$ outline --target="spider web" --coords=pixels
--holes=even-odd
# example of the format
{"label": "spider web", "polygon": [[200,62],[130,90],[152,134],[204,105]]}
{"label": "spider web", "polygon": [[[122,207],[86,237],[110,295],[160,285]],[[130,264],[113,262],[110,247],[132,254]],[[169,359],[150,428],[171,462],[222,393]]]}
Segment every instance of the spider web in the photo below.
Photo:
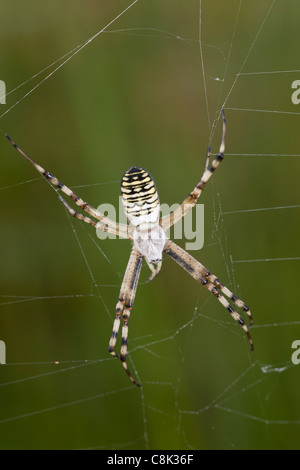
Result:
{"label": "spider web", "polygon": [[160,276],[148,285],[148,267],[143,267],[129,329],[129,367],[144,387],[133,388],[118,362],[106,353],[114,316],[114,308],[131,247],[128,241],[98,239],[92,229],[69,217],[43,179],[2,139],[0,190],[3,197],[1,299],[1,340],[6,343],[7,364],[0,367],[0,395],[2,405],[0,419],[1,448],[193,449],[222,448],[298,448],[299,416],[299,367],[291,362],[293,340],[300,339],[297,294],[299,264],[298,182],[299,160],[298,124],[300,109],[291,102],[292,82],[300,77],[297,50],[299,5],[295,2],[230,0],[226,2],[195,0],[187,3],[169,0],[102,3],[76,1],[59,3],[59,18],[56,1],[42,8],[36,0],[29,1],[33,13],[25,25],[23,3],[13,0],[3,7],[2,50],[4,65],[1,78],[7,85],[6,105],[0,105],[1,127],[34,159],[95,206],[107,201],[117,206],[121,173],[133,164],[145,167],[153,174],[162,202],[181,202],[202,174],[207,144],[217,153],[221,136],[219,112],[224,105],[227,122],[226,158],[201,197],[205,207],[205,245],[201,251],[192,253],[250,306],[255,322],[251,330],[256,350],[251,354],[247,340],[215,298],[166,258]]}

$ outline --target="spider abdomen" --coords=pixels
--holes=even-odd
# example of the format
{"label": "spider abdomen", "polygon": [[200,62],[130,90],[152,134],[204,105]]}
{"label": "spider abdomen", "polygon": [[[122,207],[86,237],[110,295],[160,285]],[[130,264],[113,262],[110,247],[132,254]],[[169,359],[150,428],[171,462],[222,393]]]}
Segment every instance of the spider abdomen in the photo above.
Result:
{"label": "spider abdomen", "polygon": [[159,199],[155,184],[150,174],[145,169],[137,167],[132,167],[124,173],[121,183],[121,188],[122,200],[125,213],[129,221],[133,226],[142,228],[143,229],[148,229],[158,224],[160,208]]}

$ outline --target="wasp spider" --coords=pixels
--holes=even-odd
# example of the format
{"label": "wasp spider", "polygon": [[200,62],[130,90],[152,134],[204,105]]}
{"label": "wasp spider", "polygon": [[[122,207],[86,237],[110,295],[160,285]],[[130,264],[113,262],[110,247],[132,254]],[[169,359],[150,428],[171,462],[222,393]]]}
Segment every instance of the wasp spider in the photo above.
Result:
{"label": "wasp spider", "polygon": [[[248,329],[239,313],[232,306],[227,299],[248,315],[251,326],[252,317],[248,306],[221,283],[219,279],[188,253],[166,237],[166,231],[188,213],[196,204],[206,184],[224,158],[226,129],[224,112],[222,109],[223,133],[219,152],[211,163],[211,153],[209,147],[207,155],[203,174],[196,186],[183,202],[181,206],[168,216],[160,217],[160,205],[157,191],[153,179],[147,171],[141,168],[133,167],[126,171],[121,182],[121,191],[124,208],[129,224],[119,224],[106,217],[96,209],[76,195],[73,191],[62,183],[53,175],[36,163],[28,156],[6,135],[8,139],[12,144],[52,185],[71,198],[77,206],[94,218],[93,219],[71,208],[60,195],[60,200],[71,215],[95,227],[133,241],[133,245],[129,260],[121,287],[111,336],[108,349],[110,354],[120,359],[130,380],[136,385],[140,386],[132,376],[126,363],[128,330],[128,324],[134,301],[143,261],[145,259],[151,271],[150,281],[158,274],[161,268],[163,252],[169,256],[197,281],[211,292],[225,308],[236,322],[242,327],[253,350],[253,342]],[[120,354],[115,352],[117,337],[120,327],[122,321],[122,334]]]}

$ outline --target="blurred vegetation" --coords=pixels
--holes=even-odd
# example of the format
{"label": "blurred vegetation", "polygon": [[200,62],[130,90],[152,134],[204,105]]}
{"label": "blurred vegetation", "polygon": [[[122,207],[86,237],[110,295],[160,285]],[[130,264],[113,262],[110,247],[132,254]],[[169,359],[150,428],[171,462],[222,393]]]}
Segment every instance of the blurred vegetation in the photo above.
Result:
{"label": "blurred vegetation", "polygon": [[[252,332],[256,350],[251,355],[246,338],[218,302],[169,259],[165,259],[160,276],[148,285],[148,267],[143,268],[129,329],[129,365],[143,383],[142,391],[131,386],[119,362],[110,357],[106,351],[111,331],[115,305],[130,250],[129,241],[98,239],[93,229],[69,218],[51,188],[0,134],[0,185],[2,200],[1,255],[1,339],[6,343],[8,364],[0,367],[0,447],[4,449],[77,448],[136,449],[299,448],[299,366],[291,366],[291,343],[300,337],[297,295],[299,276],[299,110],[291,101],[291,85],[300,72],[235,76],[240,72],[288,71],[298,69],[299,1],[276,2],[267,16],[271,2],[244,2],[236,22],[239,0],[203,2],[201,33],[207,92],[204,87],[199,46],[199,1],[141,0],[123,16],[0,119],[0,126],[34,159],[95,206],[108,201],[117,207],[122,173],[133,164],[147,168],[154,177],[162,203],[181,202],[200,178],[210,137],[207,115],[206,97],[211,123],[235,82],[226,104],[227,134],[226,159],[209,184],[200,201],[205,204],[205,247],[194,255],[251,306],[255,322]],[[105,2],[82,0],[45,2],[12,0],[1,3],[1,78],[11,91],[103,28],[127,6],[124,1]],[[52,71],[53,66],[8,96],[6,105],[0,105],[1,114],[39,84]],[[218,151],[222,128],[218,124],[212,136],[213,153]]]}

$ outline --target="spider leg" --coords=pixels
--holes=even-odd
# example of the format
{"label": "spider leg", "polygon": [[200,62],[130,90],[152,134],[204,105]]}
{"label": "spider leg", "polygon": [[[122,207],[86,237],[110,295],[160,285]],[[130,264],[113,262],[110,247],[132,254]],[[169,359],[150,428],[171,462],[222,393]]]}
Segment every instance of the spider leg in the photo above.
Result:
{"label": "spider leg", "polygon": [[[111,338],[110,338],[108,350],[111,355],[120,359],[125,370],[129,378],[135,385],[140,386],[132,376],[126,363],[128,331],[128,324],[132,307],[134,302],[137,287],[141,270],[143,259],[139,251],[134,248],[133,247],[125,273],[121,287],[118,301],[116,307],[116,313]],[[115,348],[117,340],[117,337],[121,324],[122,319],[122,336],[120,354],[115,353]]]}
{"label": "spider leg", "polygon": [[220,292],[220,291],[236,304],[235,305],[245,311],[248,315],[252,324],[252,317],[249,308],[242,301],[232,294],[230,290],[221,284],[217,277],[213,275],[198,261],[180,247],[170,240],[167,240],[164,251],[184,269],[197,281],[209,290],[212,294],[216,296],[219,301],[226,309],[232,317],[243,329],[250,343],[251,350],[253,350],[253,341],[247,326],[242,318],[234,309],[229,302]]}
{"label": "spider leg", "polygon": [[221,112],[222,116],[223,130],[221,144],[219,149],[219,153],[215,157],[210,166],[209,165],[210,157],[211,155],[209,146],[206,159],[204,171],[202,176],[200,180],[194,189],[177,209],[169,215],[164,216],[160,219],[160,223],[162,227],[165,231],[171,227],[188,213],[196,204],[206,184],[220,164],[224,157],[225,148],[226,132],[226,125],[224,112],[223,108]]}
{"label": "spider leg", "polygon": [[[86,212],[98,220],[99,220],[99,227],[103,230],[120,236],[123,238],[128,238],[128,230],[127,225],[123,224],[118,224],[107,217],[106,217],[96,209],[78,196],[69,188],[61,182],[53,175],[38,164],[27,155],[25,153],[6,133],[5,136],[14,147],[27,161],[31,163],[40,174],[55,187],[57,188],[73,200],[74,203]],[[68,207],[65,203],[65,207],[68,208]],[[81,220],[85,221],[83,218]]]}
{"label": "spider leg", "polygon": [[252,315],[249,308],[242,300],[238,298],[225,286],[221,283],[219,279],[215,275],[210,273],[203,265],[202,266],[200,262],[199,263],[204,270],[204,277],[210,281],[215,286],[227,297],[232,300],[235,305],[239,308],[241,309],[248,315],[249,319],[249,323],[250,327],[253,323],[253,320]]}

